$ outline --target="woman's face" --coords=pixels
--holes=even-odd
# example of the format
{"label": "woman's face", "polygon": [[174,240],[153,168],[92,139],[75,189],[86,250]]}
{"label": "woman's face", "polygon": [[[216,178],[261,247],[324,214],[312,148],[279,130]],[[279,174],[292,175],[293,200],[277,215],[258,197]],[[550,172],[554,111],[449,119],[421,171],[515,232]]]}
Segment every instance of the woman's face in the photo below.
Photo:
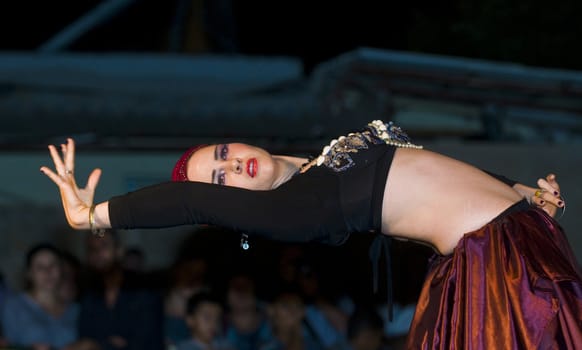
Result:
{"label": "woman's face", "polygon": [[260,148],[240,143],[231,143],[229,144],[221,144],[206,146],[196,151],[189,160],[187,166],[187,176],[190,181],[195,181],[243,188],[253,190],[267,190],[272,189],[276,179],[276,163],[272,156],[266,151]]}
{"label": "woman's face", "polygon": [[46,250],[40,250],[32,259],[28,271],[28,277],[33,290],[49,290],[58,288],[61,279],[62,269],[60,258],[50,251]]}

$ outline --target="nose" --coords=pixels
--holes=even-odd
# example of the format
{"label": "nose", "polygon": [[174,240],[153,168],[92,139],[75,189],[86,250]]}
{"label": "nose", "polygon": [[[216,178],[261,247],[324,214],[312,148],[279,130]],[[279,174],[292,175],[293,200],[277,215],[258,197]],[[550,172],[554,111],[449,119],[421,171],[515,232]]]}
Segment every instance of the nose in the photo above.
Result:
{"label": "nose", "polygon": [[241,174],[243,171],[243,164],[242,160],[238,158],[234,158],[231,162],[231,171],[236,174]]}

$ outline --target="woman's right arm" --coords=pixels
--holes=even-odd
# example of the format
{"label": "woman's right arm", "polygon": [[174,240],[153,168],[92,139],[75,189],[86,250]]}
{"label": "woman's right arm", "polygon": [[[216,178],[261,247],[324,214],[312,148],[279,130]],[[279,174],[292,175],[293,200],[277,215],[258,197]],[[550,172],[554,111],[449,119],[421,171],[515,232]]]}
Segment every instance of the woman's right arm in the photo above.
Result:
{"label": "woman's right arm", "polygon": [[111,227],[123,229],[172,227],[180,225],[203,224],[216,225],[233,231],[266,237],[277,240],[298,242],[319,241],[326,241],[337,231],[345,232],[344,222],[339,209],[328,210],[333,203],[324,208],[320,196],[312,191],[302,191],[284,186],[268,191],[254,191],[240,188],[197,182],[167,182],[143,188],[127,194],[111,198],[108,203],[109,219]]}
{"label": "woman's right arm", "polygon": [[[295,187],[283,186],[271,191],[253,191],[235,187],[221,186],[197,182],[168,182],[140,189],[136,191],[112,198],[108,201],[96,205],[94,213],[94,224],[91,228],[119,228],[123,229],[168,227],[193,224],[212,224],[236,231],[264,236],[277,240],[300,242],[315,241],[336,241],[334,233],[345,232],[345,225],[338,202],[334,200],[323,202],[324,196],[318,191],[299,190]],[[41,171],[45,174],[59,187],[64,210],[69,224],[76,229],[90,229],[89,217],[95,190],[100,174],[100,170],[94,170],[90,176],[86,188],[80,189],[76,184],[72,171],[74,167],[74,142],[70,139],[66,145],[62,145],[63,159],[54,147],[50,146],[51,155],[55,164],[56,173],[47,167],[42,167]]]}

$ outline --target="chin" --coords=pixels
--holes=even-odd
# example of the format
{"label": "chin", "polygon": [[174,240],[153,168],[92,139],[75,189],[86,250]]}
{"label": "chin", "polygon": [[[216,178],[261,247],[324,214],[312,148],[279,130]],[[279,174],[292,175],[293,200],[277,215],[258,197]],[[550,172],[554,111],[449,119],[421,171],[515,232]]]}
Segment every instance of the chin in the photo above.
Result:
{"label": "chin", "polygon": [[256,181],[259,179],[255,179],[256,183],[251,184],[252,189],[255,190],[268,190],[272,189],[272,183],[263,181]]}

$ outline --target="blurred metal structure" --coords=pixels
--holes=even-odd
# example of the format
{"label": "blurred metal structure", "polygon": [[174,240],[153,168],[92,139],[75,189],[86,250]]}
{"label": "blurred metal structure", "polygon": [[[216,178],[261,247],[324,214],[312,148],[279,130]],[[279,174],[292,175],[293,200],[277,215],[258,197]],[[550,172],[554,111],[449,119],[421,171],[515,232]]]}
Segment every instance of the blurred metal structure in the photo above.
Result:
{"label": "blurred metal structure", "polygon": [[315,93],[329,113],[336,115],[354,115],[364,112],[376,116],[392,115],[394,120],[423,134],[457,135],[461,137],[479,137],[491,140],[512,139],[524,141],[533,138],[541,137],[552,141],[581,140],[582,128],[582,72],[538,68],[506,63],[364,48],[348,53],[320,66],[312,77]]}
{"label": "blurred metal structure", "polygon": [[175,148],[206,138],[290,138],[300,134],[309,119],[305,112],[312,110],[312,104],[303,80],[301,63],[294,59],[202,56],[152,55],[102,55],[66,54],[42,55],[15,53],[4,53],[0,58],[0,111],[1,119],[0,144],[12,145],[44,143],[52,138],[62,138],[68,135],[84,136],[85,141],[103,147],[140,148]]}
{"label": "blurred metal structure", "polygon": [[103,149],[180,149],[193,143],[219,139],[252,142],[276,151],[290,150],[311,150],[327,140],[376,118],[395,121],[417,138],[444,138],[528,141],[579,142],[582,138],[582,73],[466,59],[369,49],[363,48],[320,65],[309,78],[304,76],[301,62],[295,58],[199,55],[109,54],[56,53],[50,54],[3,52],[0,57],[0,147],[6,149],[22,149],[42,147],[48,142],[60,142],[67,136],[74,136],[87,146]]}
{"label": "blurred metal structure", "polygon": [[133,3],[136,0],[109,0],[101,3],[92,10],[75,21],[58,33],[39,48],[39,52],[48,53],[60,51],[66,48],[87,32],[101,23],[113,17],[121,11]]}

